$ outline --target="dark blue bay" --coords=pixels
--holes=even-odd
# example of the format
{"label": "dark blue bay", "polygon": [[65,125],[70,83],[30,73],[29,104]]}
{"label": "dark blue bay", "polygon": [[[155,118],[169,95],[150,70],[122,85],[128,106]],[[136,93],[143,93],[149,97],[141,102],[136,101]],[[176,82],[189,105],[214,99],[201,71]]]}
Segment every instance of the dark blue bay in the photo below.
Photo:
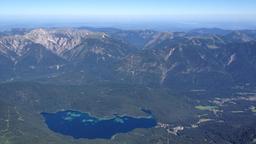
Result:
{"label": "dark blue bay", "polygon": [[92,116],[87,113],[83,113],[78,111],[73,111],[70,110],[66,111],[62,111],[54,113],[49,113],[43,112],[42,114],[45,119],[45,121],[48,126],[48,128],[55,132],[60,133],[64,135],[68,135],[73,137],[77,139],[79,138],[96,139],[96,138],[109,139],[114,135],[120,133],[125,133],[137,128],[150,128],[154,127],[157,123],[155,119],[151,116],[147,117],[142,117],[138,118],[126,116],[120,116],[116,115],[112,118],[107,119],[103,119],[97,118]]}

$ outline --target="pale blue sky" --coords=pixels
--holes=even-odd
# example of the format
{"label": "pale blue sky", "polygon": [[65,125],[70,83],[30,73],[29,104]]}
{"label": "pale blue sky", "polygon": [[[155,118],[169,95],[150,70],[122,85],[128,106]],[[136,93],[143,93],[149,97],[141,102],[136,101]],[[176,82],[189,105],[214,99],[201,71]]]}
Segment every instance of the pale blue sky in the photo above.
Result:
{"label": "pale blue sky", "polygon": [[58,27],[60,23],[69,26],[71,22],[74,25],[81,26],[86,25],[113,26],[131,27],[132,22],[136,27],[138,23],[142,23],[139,28],[144,28],[147,23],[148,28],[155,27],[163,27],[162,25],[169,27],[177,26],[178,27],[220,27],[233,29],[240,28],[256,28],[256,0],[0,0],[0,25],[9,25],[11,24],[16,27],[23,24],[33,24],[43,26],[47,23],[56,24]]}
{"label": "pale blue sky", "polygon": [[127,16],[136,18],[141,17],[168,17],[190,18],[194,16],[202,18],[215,18],[219,17],[221,19],[225,18],[238,19],[255,19],[256,13],[256,0],[0,0],[0,16],[4,16],[35,17],[39,16],[56,17],[87,17],[94,16],[123,17]]}

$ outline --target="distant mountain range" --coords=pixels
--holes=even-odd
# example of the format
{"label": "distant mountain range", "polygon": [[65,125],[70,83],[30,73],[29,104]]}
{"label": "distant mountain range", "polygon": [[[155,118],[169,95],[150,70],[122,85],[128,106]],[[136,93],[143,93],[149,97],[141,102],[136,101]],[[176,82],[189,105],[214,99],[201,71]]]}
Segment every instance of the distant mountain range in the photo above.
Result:
{"label": "distant mountain range", "polygon": [[37,29],[17,29],[0,33],[0,78],[1,82],[27,80],[64,83],[69,82],[76,84],[107,81],[169,87],[203,87],[207,88],[215,86],[222,87],[243,84],[252,85],[256,84],[256,30],[244,30],[236,31],[217,29],[198,29],[187,32],[161,32],[149,30],[124,30],[108,28],[39,28]]}

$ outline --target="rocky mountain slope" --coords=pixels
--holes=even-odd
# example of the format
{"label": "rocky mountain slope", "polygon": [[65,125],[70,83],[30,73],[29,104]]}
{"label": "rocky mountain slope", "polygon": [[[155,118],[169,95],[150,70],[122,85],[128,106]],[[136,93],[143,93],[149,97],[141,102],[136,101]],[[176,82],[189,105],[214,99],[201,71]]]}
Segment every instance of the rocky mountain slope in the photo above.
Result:
{"label": "rocky mountain slope", "polygon": [[240,84],[255,85],[256,78],[254,75],[256,72],[256,31],[251,30],[237,31],[230,31],[218,29],[200,29],[187,32],[160,32],[148,30],[131,31],[114,29],[64,28],[40,28],[29,30],[19,30],[8,32],[0,37],[0,77],[1,81],[20,80],[24,80],[28,79],[59,82],[63,82],[70,81],[82,83],[86,82],[109,81],[150,85],[158,85],[170,87],[182,86],[183,87],[195,87],[228,86]]}

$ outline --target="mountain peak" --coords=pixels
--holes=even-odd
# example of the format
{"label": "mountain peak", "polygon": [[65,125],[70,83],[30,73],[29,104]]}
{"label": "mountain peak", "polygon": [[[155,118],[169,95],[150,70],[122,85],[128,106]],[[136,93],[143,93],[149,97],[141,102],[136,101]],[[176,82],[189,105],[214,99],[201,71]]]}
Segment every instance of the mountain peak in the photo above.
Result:
{"label": "mountain peak", "polygon": [[91,34],[93,33],[85,30],[67,29],[46,29],[38,28],[40,29],[35,29],[25,35],[26,38],[34,42],[42,45],[53,52],[60,55],[64,53],[67,50],[69,50],[80,44],[82,39],[86,37]]}

